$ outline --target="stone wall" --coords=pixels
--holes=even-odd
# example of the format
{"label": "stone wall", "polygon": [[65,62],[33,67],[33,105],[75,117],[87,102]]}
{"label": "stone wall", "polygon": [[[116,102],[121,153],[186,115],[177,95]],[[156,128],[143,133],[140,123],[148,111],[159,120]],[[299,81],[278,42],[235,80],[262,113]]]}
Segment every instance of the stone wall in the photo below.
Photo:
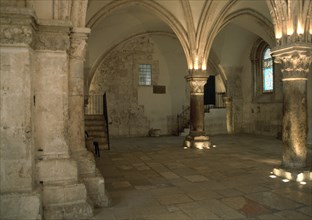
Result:
{"label": "stone wall", "polygon": [[245,60],[240,68],[227,68],[228,76],[228,96],[233,97],[234,127],[236,133],[247,133],[276,136],[281,132],[282,120],[282,106],[283,108],[282,99],[282,88],[280,67],[275,64],[274,75],[274,93],[262,94],[256,91],[260,87],[255,85],[255,76],[253,70],[252,64],[249,59],[249,54],[244,54]]}
{"label": "stone wall", "polygon": [[[175,119],[177,114],[181,111],[183,105],[189,102],[187,98],[188,94],[184,77],[186,74],[187,67],[183,51],[177,39],[171,36],[163,35],[147,35],[136,37],[119,45],[108,54],[105,57],[96,71],[90,86],[89,94],[107,94],[110,136],[147,136],[150,129],[160,129],[160,134],[172,134],[175,130],[176,123]],[[138,86],[138,64],[152,64],[152,86]],[[157,94],[153,93],[153,85],[160,85],[166,87],[166,92],[162,94]]]}

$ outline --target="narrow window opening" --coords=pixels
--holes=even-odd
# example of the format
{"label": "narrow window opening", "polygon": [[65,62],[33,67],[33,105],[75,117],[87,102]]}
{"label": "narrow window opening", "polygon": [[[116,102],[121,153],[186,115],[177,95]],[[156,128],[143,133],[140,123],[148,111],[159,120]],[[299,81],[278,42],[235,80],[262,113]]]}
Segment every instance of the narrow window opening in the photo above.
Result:
{"label": "narrow window opening", "polygon": [[263,55],[263,67],[262,71],[263,85],[263,93],[273,92],[273,61],[270,48],[266,48]]}
{"label": "narrow window opening", "polygon": [[150,64],[140,64],[139,67],[139,85],[146,85],[148,86],[152,84],[152,65]]}

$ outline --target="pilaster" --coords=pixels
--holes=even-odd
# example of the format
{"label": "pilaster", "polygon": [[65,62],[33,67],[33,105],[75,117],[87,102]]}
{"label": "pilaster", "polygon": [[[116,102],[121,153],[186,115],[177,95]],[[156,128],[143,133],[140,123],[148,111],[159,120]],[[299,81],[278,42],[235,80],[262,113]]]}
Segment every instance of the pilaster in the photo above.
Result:
{"label": "pilaster", "polygon": [[96,167],[96,166],[93,154],[86,149],[85,137],[84,104],[84,61],[85,57],[86,43],[90,29],[86,28],[73,28],[70,37],[69,62],[69,106],[68,104],[69,112],[69,125],[68,129],[69,133],[69,145],[73,157],[78,163],[78,171],[79,179],[86,184],[87,192],[95,207],[104,207],[109,205],[109,200],[105,190],[104,179]]}
{"label": "pilaster", "polygon": [[90,218],[93,214],[93,207],[88,201],[87,190],[85,184],[80,182],[77,162],[71,154],[69,143],[69,128],[70,124],[69,115],[69,60],[68,51],[70,48],[70,38],[71,24],[70,22],[54,20],[39,20],[38,37],[35,45],[37,62],[36,64],[34,92],[35,130],[35,141],[38,158],[37,167],[37,181],[42,184],[44,211],[45,219],[63,219]]}
{"label": "pilaster", "polygon": [[32,86],[34,53],[33,48],[35,40],[35,34],[37,26],[35,16],[33,11],[25,8],[4,8],[0,7],[0,95],[0,119],[1,123],[0,130],[0,201],[0,219],[41,219],[42,215],[41,197],[38,185],[36,183],[35,158],[33,135],[34,131],[32,118],[33,114],[32,97]]}
{"label": "pilaster", "polygon": [[307,171],[307,116],[307,84],[309,68],[312,61],[312,49],[311,45],[297,44],[293,44],[286,47],[277,47],[272,52],[276,63],[280,63],[282,67],[281,70],[283,75],[282,79],[283,83],[284,103],[283,108],[284,108],[283,123],[283,137],[284,147],[282,161],[281,170],[275,169],[274,174],[279,175],[287,173],[291,173],[292,179],[297,180],[300,173]]}
{"label": "pilaster", "polygon": [[232,97],[224,97],[223,99],[226,109],[226,120],[227,130],[228,134],[233,134],[234,132],[234,127],[233,112]]}
{"label": "pilaster", "polygon": [[204,86],[206,83],[209,76],[208,75],[205,70],[190,70],[190,74],[185,77],[189,85],[190,89],[190,134],[185,138],[184,145],[185,147],[198,148],[198,149],[209,148],[211,144],[209,138],[205,133],[204,116]]}

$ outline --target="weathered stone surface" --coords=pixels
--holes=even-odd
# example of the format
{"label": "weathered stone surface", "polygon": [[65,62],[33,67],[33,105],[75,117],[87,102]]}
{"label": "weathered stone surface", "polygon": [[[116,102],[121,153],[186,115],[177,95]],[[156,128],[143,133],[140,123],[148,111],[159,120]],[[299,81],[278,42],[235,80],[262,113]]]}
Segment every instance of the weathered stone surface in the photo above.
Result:
{"label": "weathered stone surface", "polygon": [[0,164],[1,168],[0,175],[0,189],[1,193],[8,192],[31,192],[33,188],[34,176],[32,166],[34,159],[34,153],[32,147],[32,134],[33,134],[31,118],[32,111],[31,110],[31,79],[33,51],[26,46],[21,47],[5,46],[1,46],[0,78],[1,93],[0,118],[1,123],[0,132],[0,148],[1,152],[0,157]]}
{"label": "weathered stone surface", "polygon": [[86,186],[88,194],[92,202],[95,207],[107,207],[111,204],[111,200],[107,193],[105,189],[105,184],[104,179],[98,170],[96,171],[96,175],[92,176],[87,176],[82,178]]}
{"label": "weathered stone surface", "polygon": [[75,161],[71,159],[50,159],[48,160],[43,160],[38,162],[37,165],[38,172],[37,175],[38,181],[41,181],[49,183],[55,183],[72,182],[77,181],[78,177],[77,165],[76,161]]}
{"label": "weathered stone surface", "polygon": [[[148,135],[149,125],[148,120],[144,114],[144,108],[138,104],[138,76],[137,69],[133,69],[133,67],[138,66],[139,63],[148,63],[152,64],[152,84],[157,84],[159,72],[157,62],[153,60],[154,43],[147,37],[141,37],[121,45],[109,54],[103,61],[100,67],[96,72],[90,87],[90,94],[97,94],[102,95],[106,92],[108,93],[109,115],[111,124],[110,127],[110,134],[113,136],[125,136],[123,135],[137,136]],[[130,78],[133,82],[129,83]]]}
{"label": "weathered stone surface", "polygon": [[92,207],[89,203],[85,202],[79,202],[81,203],[69,204],[64,204],[57,206],[52,206],[44,207],[44,218],[47,220],[51,220],[62,219],[66,220],[79,219],[90,219],[93,215],[93,211]]}
{"label": "weathered stone surface", "polygon": [[88,200],[87,199],[87,194],[86,187],[84,184],[74,183],[76,184],[56,185],[46,185],[43,189],[43,203],[47,206],[51,205],[66,204],[81,202]]}
{"label": "weathered stone surface", "polygon": [[11,45],[16,44],[24,44],[28,45],[33,46],[36,38],[36,24],[34,11],[28,8],[23,8],[3,7],[1,4],[0,13],[0,23],[1,21],[0,30],[0,44],[7,44]]}
{"label": "weathered stone surface", "polygon": [[15,193],[1,194],[0,197],[0,218],[3,219],[9,219],[13,220],[20,219],[38,219],[38,220],[42,219],[42,217],[41,196],[39,192],[34,192],[36,193]]}

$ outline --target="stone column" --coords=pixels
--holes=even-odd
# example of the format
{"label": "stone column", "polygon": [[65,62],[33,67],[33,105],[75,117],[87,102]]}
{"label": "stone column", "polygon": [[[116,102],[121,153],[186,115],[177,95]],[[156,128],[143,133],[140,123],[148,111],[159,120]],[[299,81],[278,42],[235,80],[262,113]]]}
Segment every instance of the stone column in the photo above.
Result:
{"label": "stone column", "polygon": [[233,112],[232,97],[224,97],[223,99],[226,109],[226,122],[227,130],[228,134],[233,134],[234,132],[234,127]]}
{"label": "stone column", "polygon": [[93,207],[89,202],[87,196],[87,192],[85,184],[80,182],[78,178],[78,168],[76,160],[70,155],[69,140],[69,117],[68,113],[69,107],[69,58],[67,52],[70,46],[70,41],[69,37],[71,26],[69,22],[58,20],[42,20],[38,28],[38,32],[36,48],[36,69],[34,79],[34,95],[35,127],[35,144],[38,152],[37,173],[37,181],[41,183],[42,187],[44,211],[45,219],[71,219],[82,218],[87,219],[92,217],[93,213]]}
{"label": "stone column", "polygon": [[86,44],[87,37],[90,32],[90,28],[73,28],[70,39],[71,41],[69,67],[69,105],[68,103],[69,111],[69,145],[73,157],[78,163],[78,170],[79,178],[86,184],[88,195],[96,207],[101,207],[108,206],[109,200],[105,192],[104,178],[100,173],[96,166],[93,154],[86,149],[85,137],[84,130],[85,132],[84,111],[84,63]]}
{"label": "stone column", "polygon": [[42,215],[42,211],[40,191],[36,181],[35,154],[33,136],[34,132],[32,119],[33,113],[33,99],[32,86],[34,55],[33,44],[34,46],[36,27],[35,15],[32,10],[25,8],[4,8],[1,4],[0,11],[0,111],[0,196],[0,219],[41,219]]}
{"label": "stone column", "polygon": [[307,140],[308,152],[310,155],[310,159],[312,155],[312,68],[310,68],[310,72],[308,78],[307,98],[308,102],[308,135]]}
{"label": "stone column", "polygon": [[283,117],[283,136],[284,148],[281,168],[292,173],[298,173],[306,169],[307,151],[306,141],[307,135],[307,75],[309,71],[309,67],[311,62],[311,46],[290,46],[285,48],[279,48],[272,51],[275,58],[275,62],[281,63],[282,66],[284,102],[283,109],[284,112]]}
{"label": "stone column", "polygon": [[190,134],[185,138],[184,145],[185,147],[198,148],[198,149],[209,148],[211,144],[208,137],[205,133],[204,116],[204,86],[206,83],[209,76],[208,75],[205,70],[191,70],[189,75],[185,77],[190,87],[191,92],[190,97]]}

